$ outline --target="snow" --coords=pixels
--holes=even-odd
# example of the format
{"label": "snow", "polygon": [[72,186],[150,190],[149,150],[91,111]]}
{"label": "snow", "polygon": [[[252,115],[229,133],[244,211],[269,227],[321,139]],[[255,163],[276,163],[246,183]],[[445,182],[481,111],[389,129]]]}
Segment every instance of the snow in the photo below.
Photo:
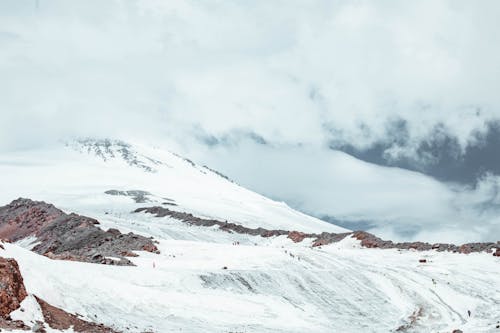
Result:
{"label": "snow", "polygon": [[[105,158],[88,151],[88,147],[80,143],[73,143],[68,146],[61,146],[49,150],[14,153],[0,156],[0,171],[2,186],[10,190],[0,192],[0,203],[5,204],[20,196],[50,202],[61,208],[82,213],[93,213],[97,208],[108,209],[109,201],[113,201],[118,207],[127,202],[134,203],[131,198],[110,197],[103,193],[108,190],[141,190],[153,193],[156,206],[164,202],[163,198],[173,199],[178,206],[165,206],[170,209],[190,212],[197,216],[227,220],[253,228],[261,227],[269,229],[291,229],[306,232],[345,232],[346,229],[324,222],[294,210],[282,202],[274,201],[231,182],[203,167],[197,166],[170,152],[136,144],[126,148],[137,160],[137,165],[131,165],[120,155],[123,148],[118,142],[111,146]],[[130,208],[147,206],[147,204],[130,204]],[[150,168],[152,172],[145,171],[144,166]]]}
{"label": "snow", "polygon": [[[172,332],[180,329],[184,332],[212,332],[231,331],[254,332],[335,332],[388,332],[402,325],[418,309],[422,309],[423,318],[418,321],[417,331],[437,332],[471,328],[475,332],[490,332],[500,316],[500,270],[499,259],[485,253],[467,255],[431,252],[422,253],[407,251],[366,249],[354,247],[324,246],[320,249],[297,245],[290,241],[288,245],[243,245],[219,244],[200,241],[166,240],[160,242],[161,255],[143,253],[133,260],[137,267],[120,267],[50,260],[13,244],[5,244],[5,250],[0,255],[16,258],[20,265],[27,289],[54,305],[103,323],[133,332],[139,332],[150,329],[156,332]],[[424,257],[429,261],[425,264],[419,264],[418,259]],[[467,310],[473,313],[468,317]]]}
{"label": "snow", "polygon": [[[13,320],[19,320],[23,322],[30,327],[33,327],[37,322],[41,323],[45,323],[45,319],[44,319],[41,308],[33,295],[28,295],[21,303],[20,308],[12,312],[10,315]],[[65,330],[61,330],[51,329],[46,323],[45,325],[45,331],[48,333],[72,333],[75,331],[71,328]],[[27,332],[24,330],[12,330],[13,333],[18,332]]]}
{"label": "snow", "polygon": [[[346,230],[297,212],[284,205],[247,190],[203,168],[195,166],[171,153],[134,145],[135,154],[142,166],[131,165],[118,157],[104,159],[80,149],[69,148],[0,157],[0,174],[6,190],[0,193],[0,201],[6,203],[19,196],[48,201],[67,211],[72,211],[99,219],[102,228],[115,228],[155,237],[161,253],[137,252],[140,256],[130,258],[137,266],[125,267],[52,260],[29,251],[33,239],[15,244],[5,244],[0,256],[15,258],[19,263],[28,292],[38,296],[54,306],[126,332],[318,332],[390,332],[407,324],[406,332],[450,332],[455,329],[471,332],[495,332],[500,315],[500,259],[486,253],[462,254],[371,249],[362,248],[358,240],[348,237],[340,242],[312,249],[310,238],[296,244],[285,236],[266,238],[223,232],[217,228],[191,226],[171,218],[158,218],[148,214],[131,212],[138,207],[161,205],[162,198],[173,199],[178,206],[165,207],[221,220],[230,220],[247,226],[313,232],[342,232]],[[109,189],[150,191],[152,203],[136,204],[131,198],[104,194]],[[25,313],[15,312],[16,318],[29,321],[41,314],[29,297],[23,304]],[[428,262],[418,263],[424,257]],[[144,165],[152,170],[145,172]]]}

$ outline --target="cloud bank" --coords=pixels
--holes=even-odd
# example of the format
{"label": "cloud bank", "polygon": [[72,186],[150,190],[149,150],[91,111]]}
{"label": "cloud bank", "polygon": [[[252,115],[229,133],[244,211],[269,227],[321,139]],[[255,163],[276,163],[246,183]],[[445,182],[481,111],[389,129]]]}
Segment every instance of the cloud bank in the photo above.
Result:
{"label": "cloud bank", "polygon": [[454,239],[488,239],[500,235],[495,217],[499,168],[497,122],[500,117],[499,77],[500,36],[497,32],[500,6],[496,1],[422,1],[411,3],[380,1],[254,1],[216,2],[135,0],[125,1],[0,0],[0,152],[42,145],[67,136],[102,136],[146,140],[172,147],[218,168],[245,185],[314,214],[367,225],[381,233],[397,238],[432,237],[438,233]]}

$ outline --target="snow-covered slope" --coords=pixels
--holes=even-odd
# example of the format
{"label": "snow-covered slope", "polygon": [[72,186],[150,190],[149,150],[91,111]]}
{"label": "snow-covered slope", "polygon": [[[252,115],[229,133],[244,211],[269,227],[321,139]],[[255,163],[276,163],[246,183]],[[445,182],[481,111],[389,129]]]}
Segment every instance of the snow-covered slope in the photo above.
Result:
{"label": "snow-covered slope", "polygon": [[[0,256],[14,258],[18,261],[28,292],[59,308],[125,332],[356,332],[450,332],[456,328],[466,332],[497,332],[500,318],[500,258],[487,253],[463,254],[431,251],[423,252],[361,248],[358,240],[349,237],[327,246],[311,247],[311,238],[295,243],[285,236],[263,237],[223,231],[215,227],[193,226],[171,217],[155,217],[150,214],[131,212],[139,207],[160,206],[201,217],[225,220],[253,228],[296,230],[313,233],[346,231],[341,228],[323,222],[245,189],[215,173],[168,152],[139,145],[129,145],[121,142],[88,140],[68,144],[50,151],[33,152],[0,157],[1,205],[21,196],[51,202],[60,208],[98,219],[104,229],[111,228],[152,236],[157,240],[160,253],[138,252],[139,256],[129,259],[138,266],[121,267],[50,259],[30,251],[30,238],[16,244],[4,243]],[[28,305],[25,312],[15,313],[28,321],[41,316]],[[133,190],[148,192],[126,192]]]}
{"label": "snow-covered slope", "polygon": [[[120,329],[135,332],[302,332],[389,332],[398,330],[402,332],[450,332],[458,327],[465,332],[495,332],[500,312],[499,262],[497,258],[483,254],[464,255],[432,252],[420,253],[389,250],[358,249],[352,239],[321,249],[312,249],[278,239],[271,244],[239,246],[187,241],[162,241],[160,255],[143,254],[134,261],[139,267],[119,267],[50,260],[14,245],[6,244],[6,251],[0,251],[0,255],[16,258],[20,265],[27,289],[51,303],[66,310]],[[428,263],[419,264],[419,258],[426,258]]]}
{"label": "snow-covered slope", "polygon": [[[128,198],[113,198],[103,192],[110,190],[138,190],[150,192],[161,203],[169,199],[178,204],[171,209],[194,213],[198,216],[228,220],[254,228],[297,230],[305,232],[342,232],[346,230],[293,210],[284,203],[274,201],[241,187],[207,168],[196,165],[192,162],[167,151],[137,144],[133,145],[119,141],[86,139],[68,143],[49,150],[32,151],[0,156],[0,174],[2,186],[5,190],[0,192],[0,204],[5,204],[18,197],[23,197],[50,202],[63,209],[89,215],[99,211],[109,210],[114,203],[123,208],[122,204],[134,202]],[[125,212],[129,212],[127,205]]]}

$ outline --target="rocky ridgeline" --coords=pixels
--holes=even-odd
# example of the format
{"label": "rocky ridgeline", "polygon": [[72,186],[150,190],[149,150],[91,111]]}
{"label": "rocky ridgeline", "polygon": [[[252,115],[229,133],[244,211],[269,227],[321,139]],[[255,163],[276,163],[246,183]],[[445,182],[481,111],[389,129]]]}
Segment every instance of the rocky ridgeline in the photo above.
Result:
{"label": "rocky ridgeline", "polygon": [[115,265],[134,265],[126,257],[138,256],[132,251],[140,251],[157,252],[158,250],[152,239],[137,235],[132,233],[124,234],[115,229],[109,229],[105,231],[98,227],[99,223],[97,220],[76,214],[67,214],[50,204],[28,199],[18,199],[0,208],[0,238],[10,242],[15,242],[28,237],[35,237],[35,245],[31,250],[35,252],[54,259],[70,260]]}
{"label": "rocky ridgeline", "polygon": [[283,230],[270,230],[262,228],[257,228],[253,229],[237,224],[229,222],[224,222],[213,219],[205,219],[197,217],[189,213],[173,211],[163,207],[158,206],[139,208],[133,212],[135,213],[144,212],[152,214],[158,217],[170,217],[192,225],[210,227],[217,225],[222,231],[233,232],[255,236],[268,237],[284,235],[288,235],[290,232]]}
{"label": "rocky ridgeline", "polygon": [[211,227],[216,225],[223,231],[255,236],[268,237],[285,235],[295,242],[300,242],[307,238],[313,240],[312,246],[316,247],[338,242],[349,236],[353,237],[359,240],[362,246],[368,248],[395,249],[401,249],[423,251],[431,250],[464,253],[481,252],[485,251],[491,253],[495,256],[500,256],[500,241],[496,243],[471,243],[459,245],[441,243],[433,244],[422,242],[411,242],[395,243],[391,241],[382,240],[374,235],[364,231],[357,231],[345,233],[330,233],[324,232],[320,234],[281,230],[272,230],[261,228],[252,229],[235,223],[197,217],[189,213],[173,211],[164,207],[156,206],[151,207],[145,207],[136,209],[134,213],[144,212],[152,214],[158,217],[170,217],[191,225]]}

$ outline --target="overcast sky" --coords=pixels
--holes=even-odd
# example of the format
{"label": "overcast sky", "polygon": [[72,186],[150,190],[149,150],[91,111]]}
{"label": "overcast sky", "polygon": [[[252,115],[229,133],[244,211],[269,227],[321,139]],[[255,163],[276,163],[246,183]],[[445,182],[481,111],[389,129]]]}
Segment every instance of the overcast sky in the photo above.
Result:
{"label": "overcast sky", "polygon": [[241,184],[314,215],[324,217],[350,228],[366,228],[386,238],[457,242],[500,239],[500,93],[500,22],[500,4],[497,0],[481,1],[204,1],[0,0],[0,151],[7,151],[46,145],[70,136],[95,136],[154,142],[222,171]]}

